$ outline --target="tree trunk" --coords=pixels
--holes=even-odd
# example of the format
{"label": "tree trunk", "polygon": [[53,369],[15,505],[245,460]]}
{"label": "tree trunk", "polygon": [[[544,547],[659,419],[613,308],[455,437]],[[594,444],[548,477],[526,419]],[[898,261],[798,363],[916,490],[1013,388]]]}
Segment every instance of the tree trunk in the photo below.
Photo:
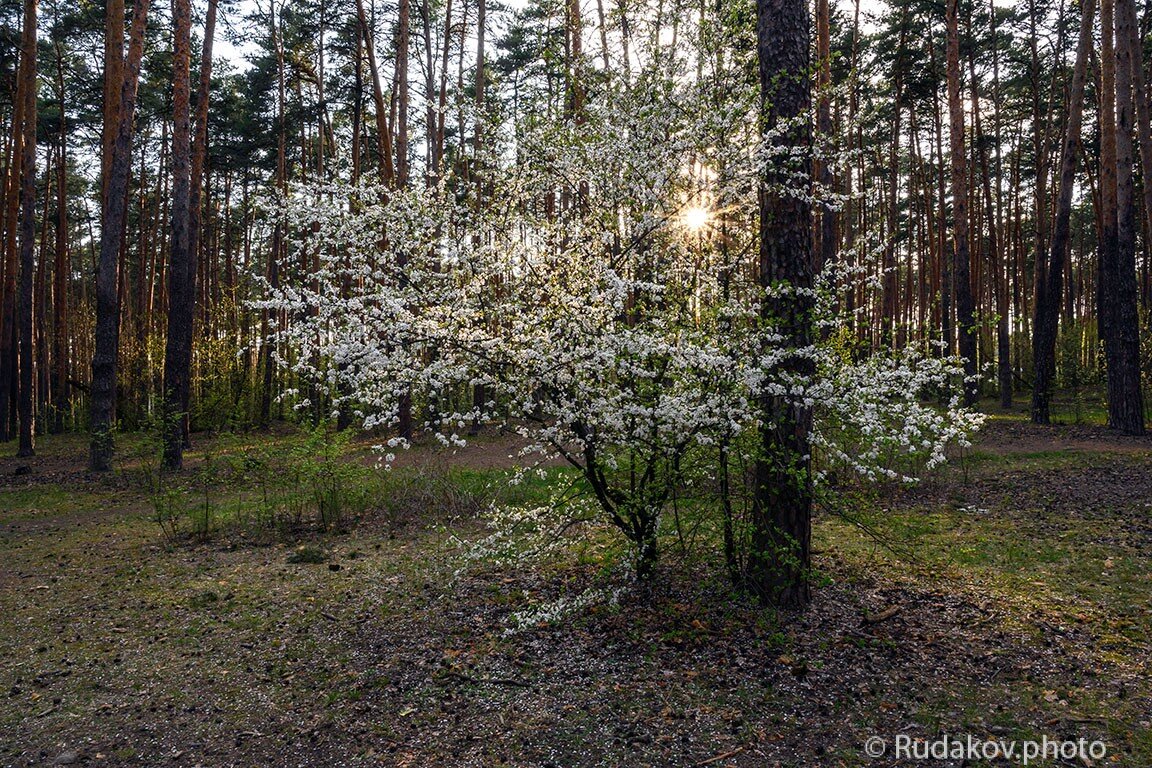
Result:
{"label": "tree trunk", "polygon": [[1149,298],[1148,260],[1152,251],[1152,110],[1149,103],[1141,46],[1142,32],[1134,24],[1129,31],[1130,39],[1125,43],[1133,50],[1132,63],[1133,91],[1136,105],[1137,129],[1139,144],[1145,227],[1144,256],[1141,297],[1146,308]]}
{"label": "tree trunk", "polygon": [[1113,340],[1114,354],[1109,355],[1108,386],[1109,424],[1127,434],[1139,435],[1144,433],[1143,402],[1141,383],[1138,304],[1135,260],[1136,242],[1136,196],[1133,171],[1134,155],[1133,149],[1134,107],[1133,71],[1141,56],[1133,42],[1137,39],[1137,20],[1134,0],[1116,0],[1115,30],[1116,40],[1116,85],[1117,119],[1116,123],[1117,243],[1115,270],[1115,294],[1110,300],[1115,307]]}
{"label": "tree trunk", "polygon": [[1033,285],[1040,285],[1046,281],[1046,261],[1043,256],[1047,248],[1048,205],[1047,192],[1048,175],[1046,145],[1046,129],[1049,119],[1041,99],[1042,88],[1041,65],[1039,54],[1039,38],[1037,30],[1037,20],[1044,11],[1038,9],[1035,0],[1029,0],[1029,45],[1030,53],[1029,76],[1032,98],[1032,137],[1035,171],[1034,196],[1035,202],[1035,220],[1033,248]]}
{"label": "tree trunk", "polygon": [[[285,192],[287,184],[286,153],[286,129],[284,59],[283,43],[274,8],[271,17],[273,42],[277,59],[277,145],[276,186],[278,191]],[[261,318],[261,341],[259,358],[262,374],[262,386],[260,404],[259,421],[262,426],[267,426],[271,419],[271,406],[273,398],[274,366],[271,337],[271,310],[264,309]],[[279,262],[283,252],[283,226],[278,218],[274,226],[267,266],[267,278],[273,293],[280,287]],[[361,22],[364,22],[362,2],[358,0]],[[371,50],[371,40],[368,36],[365,43]],[[370,54],[370,61],[374,61],[374,54]]]}
{"label": "tree trunk", "polygon": [[163,389],[164,403],[164,466],[169,469],[181,469],[183,454],[185,405],[188,401],[191,348],[196,289],[197,259],[192,247],[194,239],[190,231],[191,215],[190,61],[191,55],[191,15],[190,0],[173,0],[172,13],[174,32],[173,80],[172,205],[171,209],[172,235],[169,263],[169,303]]}
{"label": "tree trunk", "polygon": [[375,50],[374,39],[364,7],[363,0],[356,0],[358,26],[364,42],[372,84],[372,90],[378,137],[378,155],[382,183],[388,184],[392,183],[395,173],[392,159],[391,132],[388,125],[387,112],[383,96],[382,85]]}
{"label": "tree trunk", "polygon": [[58,41],[56,46],[57,84],[61,112],[60,116],[57,172],[57,213],[53,283],[53,362],[51,386],[52,416],[49,427],[55,432],[63,432],[67,423],[65,417],[69,404],[69,291],[71,267],[68,229],[66,113],[64,107],[65,97],[62,55],[62,47]]}
{"label": "tree trunk", "polygon": [[[997,318],[996,328],[997,348],[997,379],[1001,408],[1007,410],[1013,406],[1013,385],[1011,359],[1010,304],[1008,293],[1007,258],[1007,247],[1003,224],[1003,206],[1001,184],[1001,134],[1000,113],[1001,95],[999,75],[999,40],[996,19],[995,0],[989,0],[989,14],[991,29],[993,67],[992,96],[993,138],[996,153],[994,167],[990,167],[988,153],[982,140],[980,155],[989,231],[989,244],[992,258],[989,266],[993,274],[993,287]],[[973,100],[977,101],[976,88],[975,55],[970,60],[970,70],[973,83]],[[979,127],[980,108],[974,108],[976,122]],[[993,174],[996,180],[994,195],[992,185]]]}
{"label": "tree trunk", "polygon": [[[435,154],[436,118],[436,86],[435,51],[433,47],[431,20],[431,11],[428,0],[421,0],[419,7],[422,29],[425,76],[424,93],[426,104],[425,110],[426,122],[425,126],[426,138],[426,162],[425,183],[427,188],[435,188],[438,179]],[[358,59],[356,75],[358,81],[360,77]]]}
{"label": "tree trunk", "polygon": [[34,311],[33,281],[35,264],[36,223],[35,218],[36,189],[37,69],[37,0],[25,0],[19,92],[24,101],[20,196],[20,265],[17,314],[17,325],[19,337],[18,419],[19,423],[19,442],[17,456],[24,457],[34,455],[34,410],[33,341]]}
{"label": "tree trunk", "polygon": [[14,105],[10,144],[7,160],[8,172],[3,180],[3,237],[0,243],[0,256],[3,260],[3,281],[0,293],[0,440],[11,440],[11,427],[15,425],[11,417],[18,386],[18,355],[16,311],[18,261],[17,256],[18,246],[16,235],[18,229],[20,166],[22,155],[24,98],[16,97]]}
{"label": "tree trunk", "polygon": [[[568,51],[568,114],[574,116],[578,123],[582,118],[586,96],[583,73],[582,33],[583,29],[580,0],[567,0],[566,4]],[[479,7],[482,15],[485,0],[479,0]]]}
{"label": "tree trunk", "polygon": [[447,110],[447,97],[448,73],[452,35],[452,0],[446,0],[445,11],[445,23],[438,98],[437,103],[437,122],[433,147],[433,161],[438,180],[443,174],[443,168],[445,125]]}
{"label": "tree trunk", "polygon": [[[486,10],[486,0],[477,0],[477,35],[475,89],[476,123],[474,127],[473,146],[473,164],[472,169],[474,192],[474,205],[478,216],[483,209],[483,175],[481,158],[484,142],[485,74]],[[475,383],[472,390],[473,408],[477,414],[469,428],[469,435],[473,436],[478,435],[482,427],[482,420],[479,414],[483,413],[487,397],[483,383]],[[481,245],[479,235],[473,235],[473,243],[477,248]]]}
{"label": "tree trunk", "polygon": [[1031,418],[1034,423],[1047,425],[1050,421],[1050,402],[1052,385],[1055,374],[1055,352],[1065,265],[1068,255],[1072,199],[1075,183],[1075,171],[1081,136],[1085,84],[1088,61],[1091,53],[1095,0],[1084,0],[1076,55],[1068,103],[1068,118],[1062,150],[1058,195],[1051,244],[1044,282],[1035,285],[1035,313],[1032,342],[1034,365],[1034,385],[1031,404]]}
{"label": "tree trunk", "polygon": [[[409,180],[408,159],[408,135],[409,85],[408,81],[410,0],[400,0],[398,11],[398,25],[394,99],[396,127],[396,182],[398,188],[406,188]],[[412,402],[410,391],[405,391],[400,397],[398,408],[398,429],[400,436],[407,440],[412,439],[413,429]]]}
{"label": "tree trunk", "polygon": [[138,82],[143,53],[147,14],[150,0],[135,0],[128,54],[123,70],[116,133],[103,203],[103,222],[96,279],[96,345],[92,366],[90,467],[97,472],[110,470],[113,453],[112,432],[116,407],[117,360],[119,348],[120,298],[118,274],[119,255],[123,241],[127,207],[127,191],[132,159],[131,149]]}
{"label": "tree trunk", "polygon": [[[829,89],[831,84],[830,19],[829,0],[816,0],[817,56],[818,60],[817,79],[819,98],[817,108],[816,127],[825,140],[831,142],[834,136]],[[839,242],[838,213],[833,205],[822,205],[819,212],[819,257],[815,268],[819,271],[835,261]],[[825,195],[835,191],[836,183],[830,164],[821,160],[818,164],[817,178]]]}
{"label": "tree trunk", "polygon": [[409,179],[409,138],[408,134],[409,98],[409,80],[408,76],[409,62],[410,22],[410,0],[399,0],[396,72],[398,86],[397,91],[396,160],[397,185],[401,188],[406,187]]}
{"label": "tree trunk", "polygon": [[122,88],[124,80],[124,64],[125,7],[124,0],[106,0],[104,52],[104,71],[103,94],[104,98],[102,134],[102,192],[106,197],[110,180],[113,149],[118,133]]}
{"label": "tree trunk", "polygon": [[[811,134],[807,121],[794,119],[807,113],[810,101],[809,62],[809,15],[804,0],[757,0],[757,43],[763,131],[767,135],[786,122],[790,127],[773,138],[777,145],[794,150],[787,168],[767,167],[761,188],[759,282],[762,288],[773,286],[784,290],[761,303],[761,321],[765,327],[774,322],[794,354],[779,364],[779,372],[804,377],[812,373],[812,361],[799,351],[807,347],[812,339],[812,301],[807,291],[812,286],[811,207],[807,199],[786,190],[796,181],[786,181],[790,174],[811,178]],[[764,394],[759,397],[764,419],[760,435],[761,451],[755,463],[752,544],[748,567],[748,584],[762,602],[801,608],[810,600],[811,480],[809,462],[809,435],[812,418],[811,410],[792,398]]]}
{"label": "tree trunk", "polygon": [[[1143,410],[1140,380],[1134,253],[1135,242],[1134,193],[1132,178],[1132,55],[1124,41],[1130,37],[1129,26],[1135,23],[1135,10],[1121,0],[1118,14],[1113,0],[1103,0],[1101,7],[1102,42],[1101,59],[1101,173],[1101,236],[1099,241],[1097,303],[1099,332],[1104,345],[1107,378],[1109,425],[1129,434],[1143,434]],[[1114,46],[1114,36],[1121,42],[1118,48]]]}
{"label": "tree trunk", "polygon": [[970,279],[970,262],[968,188],[966,161],[964,112],[960,88],[959,32],[959,0],[947,0],[946,22],[947,26],[947,40],[946,59],[948,102],[950,121],[950,146],[953,207],[954,275],[960,356],[964,358],[964,384],[965,402],[971,405],[976,402],[978,395],[975,324],[973,298]]}

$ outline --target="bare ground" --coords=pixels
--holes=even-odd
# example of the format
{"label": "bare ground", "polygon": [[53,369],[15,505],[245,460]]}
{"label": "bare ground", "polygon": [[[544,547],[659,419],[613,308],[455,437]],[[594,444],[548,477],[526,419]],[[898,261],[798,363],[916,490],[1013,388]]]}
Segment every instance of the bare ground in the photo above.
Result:
{"label": "bare ground", "polygon": [[[818,565],[825,577],[810,611],[775,617],[732,595],[719,574],[693,560],[670,562],[657,589],[622,591],[618,606],[595,605],[562,622],[513,631],[512,613],[589,586],[627,586],[593,560],[563,560],[532,569],[471,568],[463,574],[441,531],[415,523],[397,533],[366,521],[350,534],[255,542],[237,533],[206,544],[163,545],[145,497],[123,476],[97,477],[84,472],[79,441],[50,442],[34,461],[0,460],[0,765],[177,766],[827,766],[962,765],[958,761],[912,762],[864,755],[869,735],[1101,739],[1110,753],[1099,765],[1152,766],[1152,580],[1152,443],[1081,428],[1040,428],[995,421],[966,459],[916,489],[881,494],[868,524],[916,556],[899,559],[853,526],[827,515],[817,526]],[[495,438],[463,466],[506,467],[508,441]],[[288,558],[301,542],[324,549],[326,563],[293,565]],[[447,460],[407,458],[427,471]]]}

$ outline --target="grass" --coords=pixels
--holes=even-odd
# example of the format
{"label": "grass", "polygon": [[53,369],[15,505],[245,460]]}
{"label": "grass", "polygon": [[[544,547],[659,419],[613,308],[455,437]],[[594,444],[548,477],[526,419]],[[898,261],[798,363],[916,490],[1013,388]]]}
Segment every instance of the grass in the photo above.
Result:
{"label": "grass", "polygon": [[[499,462],[457,463],[441,458],[384,473],[355,469],[344,476],[349,525],[333,527],[320,520],[307,472],[277,477],[276,491],[308,503],[301,525],[266,525],[243,510],[264,494],[249,457],[258,450],[298,457],[307,436],[223,439],[189,453],[189,470],[168,485],[194,515],[207,491],[214,522],[210,535],[198,538],[190,521],[176,537],[163,535],[155,520],[155,493],[134,462],[118,480],[91,481],[76,467],[46,472],[83,445],[68,437],[43,440],[35,483],[0,486],[0,683],[1,765],[41,765],[68,749],[79,749],[89,765],[183,764],[480,765],[689,765],[732,752],[717,765],[876,765],[861,752],[864,737],[916,726],[916,734],[1099,737],[1109,744],[1110,765],[1152,765],[1148,658],[1152,640],[1152,520],[1139,482],[1152,470],[1150,454],[1112,443],[1061,450],[997,435],[918,489],[860,496],[852,511],[872,532],[830,515],[821,515],[814,535],[824,585],[805,617],[776,616],[731,593],[721,574],[693,558],[670,561],[652,593],[623,592],[618,605],[596,604],[556,622],[512,631],[512,615],[591,588],[624,586],[608,555],[616,542],[583,533],[571,549],[539,564],[462,567],[444,532],[476,537],[475,515],[489,503],[536,504],[571,473],[557,466],[514,486]],[[363,457],[362,445],[340,447],[341,469]],[[891,606],[901,611],[874,626],[864,619]]]}
{"label": "grass", "polygon": [[73,514],[98,508],[109,500],[109,494],[80,491],[54,486],[32,486],[30,487],[0,487],[0,509],[5,510],[4,521],[27,520],[64,514]]}

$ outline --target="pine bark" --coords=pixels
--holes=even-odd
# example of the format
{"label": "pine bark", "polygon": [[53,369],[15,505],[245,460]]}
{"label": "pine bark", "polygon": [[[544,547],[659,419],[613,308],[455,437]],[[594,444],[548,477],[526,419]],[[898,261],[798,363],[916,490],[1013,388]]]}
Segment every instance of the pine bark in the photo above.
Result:
{"label": "pine bark", "polygon": [[1050,400],[1055,371],[1055,352],[1064,276],[1069,249],[1071,211],[1077,161],[1080,150],[1085,85],[1088,62],[1091,54],[1095,0],[1083,0],[1078,42],[1068,102],[1068,116],[1062,150],[1059,184],[1048,262],[1044,280],[1035,286],[1035,315],[1033,325],[1032,347],[1035,371],[1031,407],[1031,418],[1034,423],[1047,425],[1050,421]]}
{"label": "pine bark", "polygon": [[409,178],[409,145],[408,122],[410,97],[409,88],[410,8],[410,0],[399,0],[398,19],[396,74],[397,80],[396,170],[397,185],[401,188],[407,187]]}
{"label": "pine bark", "polygon": [[1106,299],[1114,308],[1114,327],[1106,340],[1109,424],[1126,434],[1139,435],[1144,433],[1143,398],[1141,383],[1136,267],[1136,195],[1134,179],[1134,104],[1133,71],[1141,56],[1133,43],[1137,38],[1137,20],[1134,0],[1116,0],[1115,27],[1116,50],[1115,71],[1116,95],[1116,261],[1112,265],[1114,294]]}
{"label": "pine bark", "polygon": [[69,408],[69,292],[71,265],[68,225],[66,113],[64,109],[65,91],[61,45],[57,42],[56,50],[57,76],[57,87],[60,100],[60,115],[57,171],[57,212],[53,282],[53,361],[51,383],[52,418],[49,423],[53,432],[63,432],[66,424],[66,414]]}
{"label": "pine bark", "polygon": [[[788,126],[773,139],[779,145],[793,150],[788,168],[768,166],[760,191],[760,225],[759,280],[761,287],[781,289],[761,303],[761,322],[783,333],[787,347],[798,351],[780,364],[780,373],[803,376],[812,374],[812,361],[799,351],[807,347],[812,339],[812,303],[807,291],[812,285],[811,205],[806,198],[788,193],[785,179],[789,173],[811,174],[811,130],[805,118],[810,102],[809,14],[805,0],[757,0],[757,42],[763,133],[772,132],[782,125]],[[759,397],[764,419],[760,434],[760,453],[755,462],[751,552],[748,567],[748,585],[761,601],[787,607],[802,607],[810,601],[809,575],[811,556],[811,482],[809,460],[809,436],[812,420],[811,410],[794,399],[765,393]]]}
{"label": "pine bark", "polygon": [[[284,52],[281,31],[273,6],[271,17],[273,43],[277,61],[277,140],[276,187],[280,193],[286,192],[287,182],[286,151],[287,133],[285,103],[286,97],[285,89]],[[275,381],[272,342],[270,337],[272,323],[271,310],[266,309],[262,311],[259,362],[262,378],[259,418],[260,425],[267,426],[271,420],[271,407],[273,399],[273,386]],[[280,260],[283,254],[283,226],[279,218],[274,225],[271,247],[267,263],[267,278],[273,293],[280,288]],[[371,51],[371,37],[367,35],[362,0],[357,1],[367,47]],[[374,87],[378,87],[378,78],[373,70]],[[371,63],[375,54],[369,53]],[[383,159],[391,160],[386,155]]]}
{"label": "pine bark", "polygon": [[163,390],[164,403],[164,466],[169,469],[179,469],[182,465],[184,434],[183,426],[189,394],[189,381],[197,270],[196,255],[192,248],[191,215],[190,63],[191,59],[191,15],[190,0],[173,0],[172,13],[174,33],[173,80],[173,107],[171,241],[168,277],[169,299]]}
{"label": "pine bark", "polygon": [[392,158],[391,130],[388,124],[388,112],[383,95],[382,84],[375,50],[374,39],[364,5],[363,0],[356,0],[358,26],[364,43],[372,84],[372,91],[377,131],[379,170],[383,184],[391,184],[395,177],[395,170]]}
{"label": "pine bark", "polygon": [[[834,134],[830,96],[831,80],[830,0],[816,0],[817,59],[817,83],[819,94],[816,119],[817,129],[830,143]],[[819,257],[816,269],[821,269],[835,262],[839,243],[839,228],[838,213],[834,205],[822,205],[819,212]],[[825,195],[835,190],[836,181],[829,161],[823,160],[818,163],[817,177]]]}
{"label": "pine bark", "polygon": [[92,366],[91,408],[90,427],[92,435],[89,466],[95,471],[110,470],[113,454],[112,429],[115,420],[117,372],[120,324],[119,255],[122,247],[127,210],[127,188],[131,171],[133,127],[149,0],[135,0],[128,52],[123,68],[113,68],[106,76],[122,71],[116,136],[111,148],[108,176],[103,202],[101,237],[96,279],[96,340]]}
{"label": "pine bark", "polygon": [[3,239],[0,243],[0,256],[3,260],[3,279],[0,294],[0,440],[7,441],[11,439],[18,384],[17,301],[18,245],[16,237],[18,228],[20,167],[22,155],[24,99],[19,97],[15,101],[7,161],[8,171],[3,181]]}
{"label": "pine bark", "polygon": [[976,331],[970,273],[970,260],[968,178],[966,158],[964,109],[961,97],[959,45],[959,0],[947,0],[946,22],[947,30],[946,60],[948,103],[950,122],[950,145],[953,235],[953,254],[959,353],[964,360],[964,394],[966,403],[973,404],[978,399],[979,387],[977,382]]}
{"label": "pine bark", "polygon": [[20,95],[24,101],[20,196],[20,267],[17,312],[17,324],[19,339],[18,415],[19,429],[18,457],[34,456],[34,389],[33,342],[34,308],[33,283],[35,263],[36,228],[35,211],[36,195],[37,61],[37,0],[25,0],[22,43],[22,65],[20,69]]}

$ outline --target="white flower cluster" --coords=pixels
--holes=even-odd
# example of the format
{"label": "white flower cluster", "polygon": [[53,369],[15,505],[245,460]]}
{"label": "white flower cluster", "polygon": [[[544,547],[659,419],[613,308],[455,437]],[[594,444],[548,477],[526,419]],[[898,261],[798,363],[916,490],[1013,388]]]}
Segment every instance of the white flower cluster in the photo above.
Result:
{"label": "white flower cluster", "polygon": [[465,541],[454,537],[455,544],[461,548],[465,562],[488,561],[507,563],[525,562],[542,558],[564,546],[564,534],[574,526],[587,523],[596,524],[601,518],[586,500],[565,504],[559,502],[535,506],[511,506],[493,505],[486,514],[487,536]]}
{"label": "white flower cluster", "polygon": [[618,605],[621,592],[619,588],[611,591],[597,588],[589,588],[573,596],[567,596],[520,611],[513,612],[511,616],[512,626],[504,632],[506,636],[516,634],[543,624],[556,623],[571,615],[594,605],[604,605],[613,606]]}
{"label": "white flower cluster", "polygon": [[[899,356],[861,356],[843,345],[843,322],[835,315],[835,286],[815,287],[819,341],[807,349],[790,349],[759,311],[765,296],[757,281],[757,196],[765,158],[755,128],[755,99],[740,91],[718,108],[705,91],[671,83],[662,88],[633,88],[590,108],[583,123],[545,123],[519,131],[515,165],[485,169],[483,206],[444,185],[436,189],[298,188],[277,203],[276,211],[295,238],[282,270],[287,277],[258,304],[287,319],[276,330],[277,360],[332,405],[360,416],[366,428],[394,427],[409,407],[418,426],[452,445],[476,422],[501,420],[546,456],[559,456],[580,470],[602,516],[638,544],[655,536],[661,513],[688,476],[716,477],[699,464],[715,460],[716,450],[754,452],[765,394],[797,398],[815,410],[814,459],[820,469],[839,464],[868,479],[912,479],[914,470],[942,463],[948,445],[962,444],[981,419],[946,394],[960,371],[957,363],[909,349]],[[548,530],[546,509],[506,511],[497,529]],[[813,360],[815,375],[799,378],[782,375],[780,362],[801,355]],[[705,212],[691,229],[682,224],[688,207]]]}

